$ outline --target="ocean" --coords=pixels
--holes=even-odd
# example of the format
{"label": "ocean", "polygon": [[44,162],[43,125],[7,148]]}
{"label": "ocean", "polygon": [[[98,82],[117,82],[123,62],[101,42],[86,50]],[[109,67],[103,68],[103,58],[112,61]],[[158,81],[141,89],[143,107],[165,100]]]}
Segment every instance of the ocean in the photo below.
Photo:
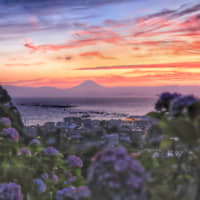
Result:
{"label": "ocean", "polygon": [[149,112],[153,110],[156,99],[154,98],[137,98],[132,98],[14,98],[14,102],[19,110],[25,125],[41,125],[47,122],[57,122],[62,121],[66,117],[80,117],[85,118],[105,120],[114,119],[124,119],[129,116],[138,116],[144,115]]}

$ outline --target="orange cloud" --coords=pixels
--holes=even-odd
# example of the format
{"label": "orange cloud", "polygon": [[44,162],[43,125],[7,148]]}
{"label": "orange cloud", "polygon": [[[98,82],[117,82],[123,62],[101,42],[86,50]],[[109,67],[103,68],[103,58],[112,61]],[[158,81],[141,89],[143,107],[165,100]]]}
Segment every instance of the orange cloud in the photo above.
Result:
{"label": "orange cloud", "polygon": [[102,59],[107,59],[105,60],[110,59],[116,59],[114,57],[110,56],[105,56],[101,53],[97,51],[93,51],[89,52],[85,52],[80,54],[81,57],[88,57],[86,58],[91,57],[96,57]]}
{"label": "orange cloud", "polygon": [[9,67],[24,67],[35,66],[39,66],[44,64],[46,63],[41,62],[37,62],[35,63],[12,63],[4,64],[4,66]]}

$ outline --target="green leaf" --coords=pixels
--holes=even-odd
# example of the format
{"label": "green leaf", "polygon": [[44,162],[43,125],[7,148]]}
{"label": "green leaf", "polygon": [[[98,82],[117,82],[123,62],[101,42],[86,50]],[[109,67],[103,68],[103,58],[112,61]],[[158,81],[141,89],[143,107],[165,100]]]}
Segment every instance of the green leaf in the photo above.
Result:
{"label": "green leaf", "polygon": [[164,149],[172,145],[173,142],[170,140],[163,140],[160,145],[160,148],[163,149]]}
{"label": "green leaf", "polygon": [[187,144],[195,143],[199,138],[200,136],[197,132],[195,127],[192,122],[187,120],[183,118],[178,118],[166,122],[162,122],[161,121],[160,126],[163,130],[165,134],[172,137],[176,137],[180,138],[181,141]]}

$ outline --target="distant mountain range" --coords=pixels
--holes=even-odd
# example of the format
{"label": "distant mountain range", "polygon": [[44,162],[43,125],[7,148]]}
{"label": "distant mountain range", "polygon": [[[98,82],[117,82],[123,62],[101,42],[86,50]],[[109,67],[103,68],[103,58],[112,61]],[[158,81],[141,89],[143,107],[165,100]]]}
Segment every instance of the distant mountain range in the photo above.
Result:
{"label": "distant mountain range", "polygon": [[5,85],[3,86],[8,92],[12,97],[154,97],[165,91],[174,92],[178,92],[184,94],[193,94],[197,96],[200,96],[200,86],[158,86],[152,87],[154,86],[146,87],[105,87],[100,85],[93,81],[89,80],[87,80],[79,85],[69,89],[60,89],[52,87],[40,87],[36,88],[32,87],[27,87],[15,86]]}

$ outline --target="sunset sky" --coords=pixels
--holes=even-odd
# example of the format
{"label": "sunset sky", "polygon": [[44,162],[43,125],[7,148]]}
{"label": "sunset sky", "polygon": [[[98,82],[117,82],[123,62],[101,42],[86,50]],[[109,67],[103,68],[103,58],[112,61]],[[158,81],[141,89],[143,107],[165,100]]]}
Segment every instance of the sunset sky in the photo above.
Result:
{"label": "sunset sky", "polygon": [[199,0],[31,0],[0,0],[0,83],[5,85],[30,86],[36,87],[47,86],[62,88],[69,88],[81,83],[85,80],[93,80],[102,85],[111,87],[118,86],[141,86],[174,85],[200,85],[200,4]]}

